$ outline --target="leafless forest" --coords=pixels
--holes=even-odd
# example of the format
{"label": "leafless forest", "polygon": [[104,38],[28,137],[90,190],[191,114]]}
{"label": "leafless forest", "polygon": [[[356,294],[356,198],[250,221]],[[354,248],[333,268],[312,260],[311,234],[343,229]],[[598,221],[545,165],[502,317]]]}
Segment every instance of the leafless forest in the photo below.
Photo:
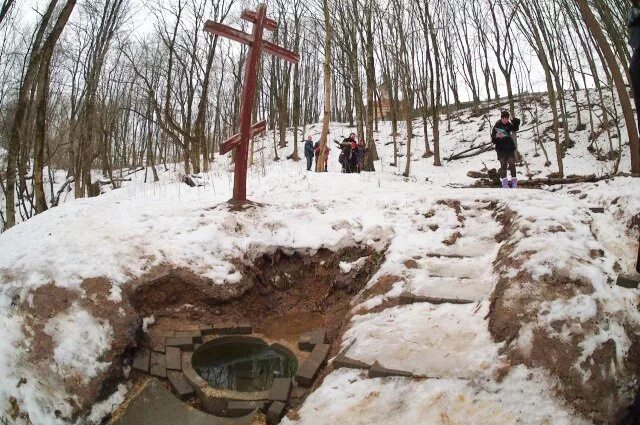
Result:
{"label": "leafless forest", "polygon": [[[589,129],[592,135],[608,137],[610,149],[597,154],[616,157],[624,149],[631,149],[632,169],[619,171],[640,173],[637,130],[628,87],[630,51],[627,45],[626,17],[631,3],[621,0],[457,0],[428,1],[390,0],[312,0],[308,2],[273,0],[268,3],[268,15],[280,23],[272,41],[301,54],[300,64],[293,65],[264,55],[254,119],[267,119],[269,129],[276,132],[272,155],[279,156],[275,146],[285,146],[285,131],[292,127],[297,141],[290,147],[294,159],[298,158],[298,140],[307,124],[324,121],[322,143],[327,143],[328,121],[351,123],[370,146],[365,166],[371,171],[376,155],[374,135],[385,99],[394,130],[400,122],[408,128],[404,154],[410,156],[412,126],[423,125],[427,155],[422,160],[441,164],[439,128],[455,124],[455,112],[464,106],[484,114],[487,101],[505,98],[506,109],[517,115],[518,96],[541,89],[548,93],[553,115],[553,136],[546,147],[557,162],[559,176],[563,175],[562,152],[571,141],[566,116],[578,116],[578,126]],[[235,0],[53,0],[47,1],[3,0],[0,12],[0,199],[5,200],[0,212],[0,228],[11,228],[18,217],[24,220],[57,205],[60,192],[72,185],[78,198],[95,194],[91,171],[99,169],[115,188],[125,171],[149,166],[149,181],[157,179],[157,169],[180,161],[186,174],[205,172],[216,159],[219,143],[236,132],[246,47],[203,32],[204,22],[209,19],[250,31],[248,23],[238,19],[242,10],[256,5]],[[67,170],[67,181],[54,188],[52,170]],[[587,102],[576,101],[584,87],[594,88],[587,93]],[[564,100],[568,95],[576,99],[570,109]],[[620,101],[605,105],[605,96],[615,97]],[[597,105],[604,113],[597,115],[589,105]]]}

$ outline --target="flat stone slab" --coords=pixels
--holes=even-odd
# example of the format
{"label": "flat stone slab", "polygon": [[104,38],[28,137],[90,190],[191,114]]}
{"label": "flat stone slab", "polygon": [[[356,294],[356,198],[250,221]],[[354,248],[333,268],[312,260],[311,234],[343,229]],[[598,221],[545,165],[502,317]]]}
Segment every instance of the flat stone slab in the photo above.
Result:
{"label": "flat stone slab", "polygon": [[640,275],[634,275],[636,276],[628,275],[619,275],[616,282],[617,285],[623,287],[627,288],[632,289],[638,288],[640,285]]}
{"label": "flat stone slab", "polygon": [[157,377],[162,378],[167,378],[166,359],[165,354],[156,352],[151,352],[150,365],[150,374]]}
{"label": "flat stone slab", "polygon": [[180,331],[176,331],[175,333],[175,337],[191,337],[193,342],[196,343],[202,343],[202,334],[200,330],[198,329],[199,330]]}
{"label": "flat stone slab", "polygon": [[376,361],[369,369],[368,376],[369,378],[394,377],[412,377],[412,373],[404,371],[389,369],[383,367],[380,363]]}
{"label": "flat stone slab", "polygon": [[136,352],[132,366],[134,370],[145,373],[149,373],[150,363],[150,351],[146,348],[140,348]]}
{"label": "flat stone slab", "polygon": [[275,401],[277,402],[272,403],[267,412],[267,423],[271,425],[271,424],[275,424],[279,423],[281,418],[283,417],[285,408],[285,404],[281,402]]}
{"label": "flat stone slab", "polygon": [[236,324],[236,334],[244,335],[248,335],[252,334],[252,327],[250,323],[246,322],[240,322]]}
{"label": "flat stone slab", "polygon": [[309,358],[309,359],[318,363],[321,364],[325,361],[330,349],[330,345],[328,344],[316,344]]}
{"label": "flat stone slab", "polygon": [[166,347],[165,355],[166,357],[166,368],[172,370],[182,370],[181,359],[181,352],[180,348],[176,347]]}
{"label": "flat stone slab", "polygon": [[252,333],[252,327],[249,323],[245,322],[238,323],[234,322],[224,322],[226,323],[214,324],[213,327],[213,333],[217,335],[248,335]]}
{"label": "flat stone slab", "polygon": [[298,342],[298,346],[300,350],[305,351],[312,351],[316,345],[326,343],[326,329],[317,329],[306,333],[301,336]]}
{"label": "flat stone slab", "polygon": [[228,402],[227,409],[227,413],[233,416],[244,415],[249,414],[257,410],[264,410],[266,406],[266,402],[262,401],[238,401],[232,400]]}
{"label": "flat stone slab", "polygon": [[363,369],[364,370],[369,369],[370,365],[365,363],[348,357],[344,353],[340,352],[333,361],[332,365],[333,364],[335,368]]}
{"label": "flat stone slab", "polygon": [[190,398],[195,395],[195,391],[187,381],[182,372],[169,370],[167,373],[167,376],[170,383],[175,392],[181,400],[185,400]]}
{"label": "flat stone slab", "polygon": [[177,347],[184,350],[193,350],[194,344],[192,337],[186,337],[170,337],[166,338],[165,343],[166,347]]}
{"label": "flat stone slab", "polygon": [[292,382],[290,378],[275,378],[272,385],[269,395],[269,401],[276,401],[287,402],[291,391]]}
{"label": "flat stone slab", "polygon": [[124,412],[112,420],[111,425],[240,425],[252,425],[254,414],[236,418],[223,418],[208,414],[196,409],[181,401],[176,397],[157,380],[153,379],[133,398]]}
{"label": "flat stone slab", "polygon": [[308,359],[299,367],[295,377],[296,381],[299,386],[307,388],[312,386],[318,371],[321,365],[317,362],[310,359]]}
{"label": "flat stone slab", "polygon": [[215,324],[213,326],[213,331],[215,335],[232,335],[235,333],[236,327],[235,323],[231,322],[225,322],[227,323],[223,323]]}
{"label": "flat stone slab", "polygon": [[209,336],[214,334],[213,326],[211,325],[201,325],[200,327],[200,331],[203,337],[204,336]]}

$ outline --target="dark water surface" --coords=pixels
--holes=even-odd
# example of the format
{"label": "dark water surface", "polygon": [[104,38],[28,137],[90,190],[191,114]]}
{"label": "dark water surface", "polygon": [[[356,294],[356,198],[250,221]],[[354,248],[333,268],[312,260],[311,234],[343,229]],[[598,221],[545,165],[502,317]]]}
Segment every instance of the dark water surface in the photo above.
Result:
{"label": "dark water surface", "polygon": [[270,388],[274,378],[283,377],[293,377],[297,369],[297,360],[284,352],[279,351],[264,343],[249,341],[235,341],[205,344],[194,353],[192,360],[192,364],[197,373],[214,388],[244,392],[264,391]]}

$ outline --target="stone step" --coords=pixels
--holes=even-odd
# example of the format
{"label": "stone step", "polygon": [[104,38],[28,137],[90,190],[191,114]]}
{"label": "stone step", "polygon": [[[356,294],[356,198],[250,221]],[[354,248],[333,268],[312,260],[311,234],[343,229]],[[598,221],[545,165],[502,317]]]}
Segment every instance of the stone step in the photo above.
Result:
{"label": "stone step", "polygon": [[174,371],[168,371],[167,375],[168,379],[174,390],[180,399],[183,400],[189,399],[195,395],[195,392],[191,386],[187,381],[182,372]]}

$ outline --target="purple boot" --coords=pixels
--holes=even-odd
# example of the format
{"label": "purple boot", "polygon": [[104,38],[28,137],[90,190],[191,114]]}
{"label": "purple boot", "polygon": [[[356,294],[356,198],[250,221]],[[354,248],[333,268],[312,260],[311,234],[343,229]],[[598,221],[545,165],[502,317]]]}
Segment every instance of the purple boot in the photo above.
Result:
{"label": "purple boot", "polygon": [[511,188],[514,189],[518,188],[518,183],[517,178],[513,177],[515,178],[512,178],[511,183]]}
{"label": "purple boot", "polygon": [[502,188],[509,188],[508,178],[507,180],[507,178],[503,178],[502,180],[501,178]]}

